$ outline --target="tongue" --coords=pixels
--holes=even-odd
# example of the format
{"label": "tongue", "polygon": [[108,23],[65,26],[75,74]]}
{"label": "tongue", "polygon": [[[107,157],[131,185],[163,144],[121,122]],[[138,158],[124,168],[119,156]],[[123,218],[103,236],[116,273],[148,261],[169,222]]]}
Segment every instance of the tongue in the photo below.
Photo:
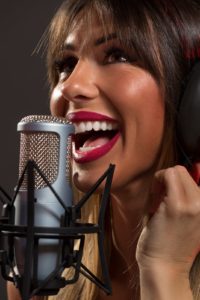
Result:
{"label": "tongue", "polygon": [[86,147],[94,147],[101,146],[107,143],[107,141],[108,143],[110,139],[109,138],[105,136],[105,137],[92,138],[92,137],[90,138],[84,143],[83,148]]}

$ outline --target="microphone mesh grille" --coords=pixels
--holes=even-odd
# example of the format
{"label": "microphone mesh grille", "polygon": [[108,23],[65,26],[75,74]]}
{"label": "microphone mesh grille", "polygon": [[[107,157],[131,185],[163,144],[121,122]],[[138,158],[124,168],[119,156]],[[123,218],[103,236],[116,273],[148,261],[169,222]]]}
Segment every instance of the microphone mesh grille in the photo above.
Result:
{"label": "microphone mesh grille", "polygon": [[43,123],[54,123],[65,124],[69,124],[70,122],[65,119],[66,118],[52,116],[50,115],[30,115],[25,117],[19,122],[30,123],[34,122]]}
{"label": "microphone mesh grille", "polygon": [[[31,132],[21,133],[20,142],[20,148],[19,171],[19,178],[20,178],[29,159],[30,160],[34,160],[49,182],[50,184],[54,183],[58,175],[59,167],[59,137],[56,133],[50,132]],[[21,123],[31,123],[35,122],[40,123],[49,123],[70,124],[65,118],[60,118],[47,115],[32,115],[25,117],[21,120]],[[45,182],[37,172],[35,172],[35,188],[37,189],[46,187],[47,185]],[[27,180],[26,175],[22,184],[21,189],[27,189]],[[69,174],[69,167],[67,164],[66,174]]]}
{"label": "microphone mesh grille", "polygon": [[[43,133],[37,132],[39,133],[21,133],[20,152],[19,174],[20,178],[28,160],[34,160],[51,185],[56,179],[58,174],[58,164],[59,160],[58,156],[59,150],[59,138],[56,134],[52,133]],[[46,186],[46,184],[39,174],[35,171],[35,188],[37,189],[42,188]],[[27,189],[27,180],[26,175],[22,184],[21,188]]]}

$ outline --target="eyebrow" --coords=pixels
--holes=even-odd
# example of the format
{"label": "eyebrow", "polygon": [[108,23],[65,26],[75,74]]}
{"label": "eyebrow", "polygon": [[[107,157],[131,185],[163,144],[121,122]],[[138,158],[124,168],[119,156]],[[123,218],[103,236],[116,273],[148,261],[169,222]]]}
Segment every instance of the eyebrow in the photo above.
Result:
{"label": "eyebrow", "polygon": [[64,46],[64,50],[68,50],[75,51],[76,48],[75,47],[72,43],[65,43]]}
{"label": "eyebrow", "polygon": [[116,39],[117,37],[116,33],[112,33],[107,36],[103,36],[97,39],[94,44],[96,46],[98,46],[104,43],[113,39]]}
{"label": "eyebrow", "polygon": [[[94,42],[94,46],[98,46],[109,41],[113,39],[116,39],[117,38],[117,34],[116,33],[112,33],[106,36],[103,36],[99,38]],[[75,51],[76,49],[75,45],[72,43],[65,43],[64,48],[66,50],[68,50]]]}

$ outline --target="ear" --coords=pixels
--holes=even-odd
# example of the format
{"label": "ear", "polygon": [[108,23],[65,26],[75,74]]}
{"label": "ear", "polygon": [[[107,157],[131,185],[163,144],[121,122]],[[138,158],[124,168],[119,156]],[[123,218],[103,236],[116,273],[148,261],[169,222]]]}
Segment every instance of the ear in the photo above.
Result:
{"label": "ear", "polygon": [[194,180],[199,186],[200,184],[200,162],[195,162],[197,163],[193,163],[190,173],[190,174]]}

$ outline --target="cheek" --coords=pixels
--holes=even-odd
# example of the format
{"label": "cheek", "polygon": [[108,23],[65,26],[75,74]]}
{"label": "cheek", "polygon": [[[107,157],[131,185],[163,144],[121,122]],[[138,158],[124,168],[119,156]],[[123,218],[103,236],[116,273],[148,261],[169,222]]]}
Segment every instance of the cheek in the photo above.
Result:
{"label": "cheek", "polygon": [[142,95],[145,96],[141,100],[141,106],[144,108],[140,110],[141,116],[141,120],[140,125],[142,128],[142,123],[144,123],[144,129],[148,138],[151,142],[152,143],[160,142],[161,138],[162,138],[164,126],[165,112],[165,107],[164,100],[162,94],[156,85],[152,83],[146,90],[146,94]]}
{"label": "cheek", "polygon": [[67,106],[67,102],[64,98],[59,87],[57,85],[53,90],[50,99],[50,109],[51,113],[53,116],[64,117],[66,112]]}
{"label": "cheek", "polygon": [[123,77],[116,79],[117,85],[115,83],[115,89],[110,90],[110,99],[112,99],[113,104],[117,109],[120,113],[123,120],[125,124],[130,123],[134,123],[142,129],[147,126],[146,130],[149,131],[154,127],[163,126],[164,120],[164,116],[165,110],[163,97],[162,92],[155,80],[146,72],[142,70],[138,74],[134,76],[130,73],[126,73]]}
{"label": "cheek", "polygon": [[[112,95],[112,99],[115,99],[115,104],[121,116],[124,129],[124,145],[133,145],[133,151],[137,152],[138,157],[143,155],[149,158],[154,159],[160,146],[162,139],[164,127],[165,109],[164,101],[162,92],[156,81],[150,75],[143,71],[136,76],[125,76],[120,82],[119,87],[114,90]],[[129,149],[132,147],[126,147]]]}

